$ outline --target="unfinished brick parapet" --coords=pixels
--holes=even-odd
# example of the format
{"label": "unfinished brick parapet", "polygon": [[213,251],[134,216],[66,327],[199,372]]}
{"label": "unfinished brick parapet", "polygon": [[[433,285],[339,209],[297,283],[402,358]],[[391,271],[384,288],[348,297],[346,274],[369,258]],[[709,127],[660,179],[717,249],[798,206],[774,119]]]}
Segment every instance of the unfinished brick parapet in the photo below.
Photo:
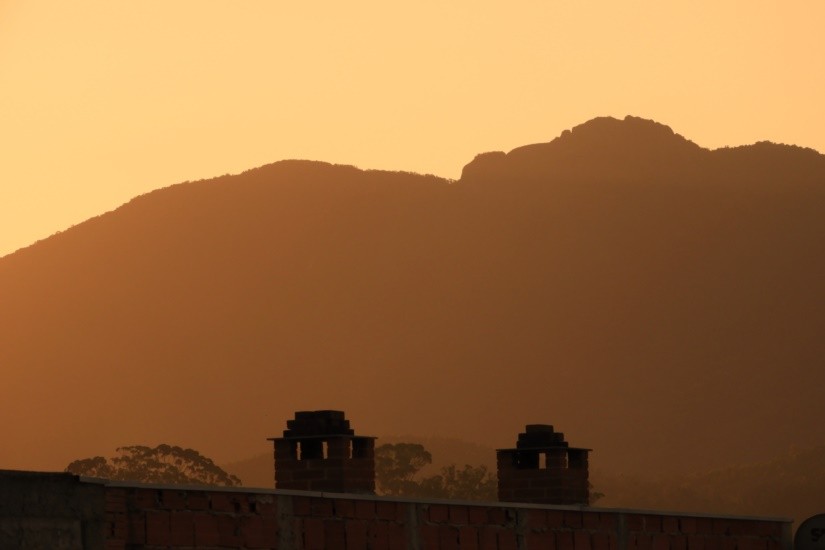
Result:
{"label": "unfinished brick parapet", "polygon": [[102,548],[105,540],[107,495],[104,485],[97,483],[81,483],[79,477],[68,473],[48,473],[0,470],[0,549],[35,548],[75,549],[84,548],[87,544]]}
{"label": "unfinished brick parapet", "polygon": [[506,502],[522,502],[552,504],[580,504],[587,505],[589,501],[589,465],[588,456],[590,449],[569,447],[562,432],[555,432],[552,425],[533,424],[526,426],[525,432],[519,434],[516,448],[497,450],[498,491],[499,500]]}
{"label": "unfinished brick parapet", "polygon": [[397,550],[508,550],[791,550],[790,520],[714,516],[532,504],[462,502],[390,498],[365,495],[277,490],[229,489],[201,487],[152,486],[91,480],[67,474],[0,472],[0,548],[50,548],[128,550],[180,549]]}
{"label": "unfinished brick parapet", "polygon": [[289,420],[281,438],[271,438],[274,444],[275,474],[275,488],[314,491],[373,494],[375,490],[374,437],[356,436],[342,411],[296,411],[294,420]]}

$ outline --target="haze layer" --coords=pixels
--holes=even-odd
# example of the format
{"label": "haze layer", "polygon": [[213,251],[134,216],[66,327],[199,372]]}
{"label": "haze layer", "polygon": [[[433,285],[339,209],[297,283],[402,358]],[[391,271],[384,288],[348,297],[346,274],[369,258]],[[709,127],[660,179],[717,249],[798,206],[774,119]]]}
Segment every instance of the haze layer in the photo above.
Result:
{"label": "haze layer", "polygon": [[797,445],[823,444],[817,422],[823,416],[825,280],[825,157],[812,150],[766,143],[709,152],[657,123],[630,118],[592,120],[550,142],[476,157],[457,182],[416,174],[370,171],[309,161],[284,161],[232,176],[177,185],[144,195],[111,212],[0,259],[0,362],[4,369],[0,414],[5,420],[0,467],[61,469],[73,458],[108,453],[118,445],[165,442],[191,446],[221,461],[260,453],[296,409],[343,408],[363,435],[411,433],[449,435],[506,448],[526,423],[553,423],[575,445],[595,448],[593,463],[612,470],[672,471],[750,460]]}

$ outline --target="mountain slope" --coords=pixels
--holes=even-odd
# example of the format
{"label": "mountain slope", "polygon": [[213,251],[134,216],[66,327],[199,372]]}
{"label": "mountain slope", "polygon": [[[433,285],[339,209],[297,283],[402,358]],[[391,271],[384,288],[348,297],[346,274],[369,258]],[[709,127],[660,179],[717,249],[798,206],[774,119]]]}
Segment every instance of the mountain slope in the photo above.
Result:
{"label": "mountain slope", "polygon": [[645,479],[633,476],[613,475],[601,472],[591,473],[591,481],[607,495],[598,505],[642,509],[657,509],[751,516],[791,517],[799,524],[806,519],[822,511],[822,493],[825,488],[825,447],[820,446],[808,449],[787,451],[776,458],[755,463],[731,466],[707,472],[696,472],[691,474]]}
{"label": "mountain slope", "polygon": [[592,120],[548,143],[477,156],[457,183],[415,174],[376,172],[304,161],[285,161],[232,176],[174,186],[138,198],[120,208],[0,259],[0,360],[4,372],[0,411],[5,421],[0,465],[13,468],[61,468],[73,458],[107,452],[121,444],[169,442],[193,447],[223,462],[265,451],[295,409],[344,408],[358,433],[431,433],[508,448],[526,423],[553,422],[574,445],[595,448],[593,461],[612,470],[661,472],[712,467],[775,455],[790,444],[824,444],[815,422],[825,411],[822,398],[825,307],[825,157],[811,150],[768,143],[708,152],[657,123],[630,118]]}

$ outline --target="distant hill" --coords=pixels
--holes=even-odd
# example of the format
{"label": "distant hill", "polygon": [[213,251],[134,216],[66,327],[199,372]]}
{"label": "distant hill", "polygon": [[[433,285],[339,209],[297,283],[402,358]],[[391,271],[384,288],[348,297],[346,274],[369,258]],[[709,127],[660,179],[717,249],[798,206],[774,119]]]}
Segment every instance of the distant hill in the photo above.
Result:
{"label": "distant hill", "polygon": [[770,143],[708,151],[652,121],[594,119],[547,143],[479,156],[465,167],[460,181],[303,161],[283,161],[237,175],[181,184],[151,193],[0,260],[0,417],[4,418],[1,467],[59,469],[75,458],[101,454],[118,446],[173,441],[225,462],[265,452],[296,409],[345,409],[358,434],[421,433],[508,448],[527,423],[553,423],[573,445],[594,448],[593,465],[630,474],[704,470],[774,456],[793,443],[802,447],[825,444],[818,420],[824,416],[825,298],[825,157],[812,150]]}
{"label": "distant hill", "polygon": [[800,450],[791,450],[774,459],[709,471],[655,478],[619,475],[597,472],[591,475],[591,479],[606,496],[599,502],[600,506],[671,510],[740,515],[786,517],[795,519],[797,528],[804,519],[823,512],[823,495],[825,491],[825,446]]}

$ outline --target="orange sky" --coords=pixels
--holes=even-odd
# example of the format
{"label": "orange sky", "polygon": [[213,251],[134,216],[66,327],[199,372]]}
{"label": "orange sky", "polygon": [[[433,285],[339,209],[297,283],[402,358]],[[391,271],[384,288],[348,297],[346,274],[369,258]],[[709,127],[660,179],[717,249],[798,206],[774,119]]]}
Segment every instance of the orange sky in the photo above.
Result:
{"label": "orange sky", "polygon": [[285,158],[308,158],[360,166],[425,172],[455,178],[476,153],[553,139],[563,130],[596,116],[632,114],[661,121],[704,147],[735,145],[767,139],[825,150],[825,38],[825,1],[704,1],[527,0],[507,2],[489,0],[310,2],[184,0],[76,1],[0,0],[0,256],[110,209],[148,190],[187,180],[235,172]]}

